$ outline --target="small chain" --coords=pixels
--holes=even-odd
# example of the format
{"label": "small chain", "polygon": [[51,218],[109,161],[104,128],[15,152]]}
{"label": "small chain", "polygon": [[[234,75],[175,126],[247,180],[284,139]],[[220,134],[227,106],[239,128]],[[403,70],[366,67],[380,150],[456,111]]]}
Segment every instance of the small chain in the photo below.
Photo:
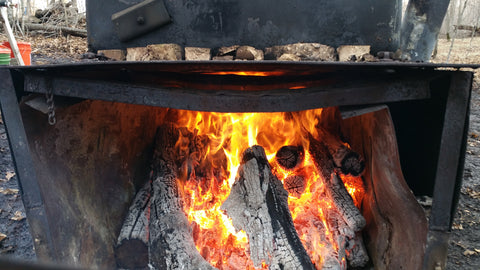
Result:
{"label": "small chain", "polygon": [[53,98],[54,97],[53,92],[51,87],[47,87],[47,90],[45,94],[47,104],[48,108],[48,123],[51,125],[55,125],[56,123],[55,110],[55,106]]}

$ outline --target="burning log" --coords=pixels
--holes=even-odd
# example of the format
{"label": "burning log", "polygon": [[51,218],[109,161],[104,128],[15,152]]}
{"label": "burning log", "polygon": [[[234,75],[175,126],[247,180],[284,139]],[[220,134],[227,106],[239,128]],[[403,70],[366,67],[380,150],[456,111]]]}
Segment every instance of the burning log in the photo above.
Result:
{"label": "burning log", "polygon": [[300,197],[303,192],[305,191],[306,187],[306,181],[304,176],[302,175],[293,175],[288,177],[284,180],[284,184],[285,188],[291,195],[296,197]]}
{"label": "burning log", "polygon": [[333,160],[329,153],[328,148],[325,144],[316,140],[310,135],[310,143],[309,150],[314,160],[315,165],[321,174],[327,186],[326,190],[327,194],[331,199],[347,224],[355,232],[360,231],[366,224],[365,218],[363,217],[361,213],[355,205],[352,198],[348,193],[343,183],[334,171]]}
{"label": "burning log", "polygon": [[273,269],[315,269],[301,242],[295,229],[288,207],[288,194],[281,183],[272,173],[264,151],[260,146],[254,146],[244,152],[235,182],[227,199],[222,206],[232,220],[235,228],[246,232],[249,238],[250,256],[255,267],[260,267],[264,261]]}
{"label": "burning log", "polygon": [[340,169],[344,174],[350,174],[354,176],[360,175],[364,170],[365,166],[365,162],[361,156],[356,152],[351,149],[344,144],[338,137],[323,129],[318,129],[319,133],[319,136],[327,147],[329,152],[336,167]]}
{"label": "burning log", "polygon": [[349,265],[353,268],[365,267],[369,260],[369,257],[366,248],[364,244],[363,238],[361,233],[356,233],[354,238],[350,239],[347,244],[348,246],[346,251],[347,259],[349,263]]}
{"label": "burning log", "polygon": [[[146,184],[144,188],[137,195],[121,231],[129,232],[140,231],[136,239],[148,246],[148,264],[158,269],[214,269],[208,262],[204,260],[195,247],[191,228],[182,206],[182,201],[177,182],[177,174],[176,155],[174,148],[180,133],[176,128],[164,125],[159,128],[157,133],[154,158],[152,165],[152,181]],[[117,250],[122,249],[126,238],[121,234],[120,244]],[[138,217],[144,215],[143,211],[147,211],[149,218],[148,222]],[[135,257],[138,251],[133,251],[128,256]],[[136,209],[140,205],[148,205],[142,210]],[[129,221],[135,218],[143,223]],[[136,229],[127,229],[131,227]]]}
{"label": "burning log", "polygon": [[354,204],[353,200],[347,191],[343,183],[339,177],[334,173],[332,173],[330,180],[327,180],[327,193],[329,197],[331,197],[337,209],[342,215],[345,221],[350,228],[355,232],[361,231],[366,224],[366,220],[358,209]]}
{"label": "burning log", "polygon": [[304,157],[304,152],[303,147],[299,146],[283,146],[277,151],[276,156],[276,160],[278,164],[282,167],[286,169],[292,169],[294,168],[302,162]]}

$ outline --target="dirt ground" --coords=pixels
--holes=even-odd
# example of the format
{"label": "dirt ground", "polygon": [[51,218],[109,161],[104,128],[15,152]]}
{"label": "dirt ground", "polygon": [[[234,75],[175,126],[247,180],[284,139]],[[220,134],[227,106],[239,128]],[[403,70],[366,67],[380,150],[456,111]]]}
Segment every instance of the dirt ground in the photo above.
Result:
{"label": "dirt ground", "polygon": [[[470,126],[463,184],[461,195],[450,239],[447,266],[448,270],[458,269],[473,270],[480,269],[480,176],[478,172],[480,168],[480,71],[476,71],[475,82],[473,86],[471,107]],[[0,255],[15,259],[32,261],[36,259],[30,234],[21,199],[19,195],[16,176],[15,176],[3,122],[0,123]],[[53,37],[47,38],[43,35],[38,35],[18,39],[32,43],[32,64],[54,64],[81,61],[81,55],[87,51],[86,39],[75,37]],[[456,39],[451,50],[449,63],[475,63],[480,64],[480,37],[474,38]],[[438,52],[434,62],[446,62],[451,45],[451,40],[440,40],[438,46]],[[6,40],[5,36],[0,33],[0,40]]]}

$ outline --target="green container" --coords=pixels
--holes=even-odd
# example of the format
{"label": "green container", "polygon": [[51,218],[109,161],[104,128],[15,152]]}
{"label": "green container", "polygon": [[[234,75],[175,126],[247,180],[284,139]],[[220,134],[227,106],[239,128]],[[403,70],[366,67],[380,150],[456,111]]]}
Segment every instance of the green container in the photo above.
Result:
{"label": "green container", "polygon": [[9,65],[10,63],[10,52],[6,51],[5,53],[3,50],[0,50],[0,65]]}

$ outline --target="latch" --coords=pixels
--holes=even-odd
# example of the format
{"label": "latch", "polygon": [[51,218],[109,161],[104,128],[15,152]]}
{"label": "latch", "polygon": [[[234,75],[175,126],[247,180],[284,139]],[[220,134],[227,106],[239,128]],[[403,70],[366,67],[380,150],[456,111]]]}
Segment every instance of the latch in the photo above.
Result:
{"label": "latch", "polygon": [[145,34],[161,26],[171,22],[171,18],[167,11],[163,0],[146,0],[112,15],[112,22],[114,23],[119,39],[124,42]]}

